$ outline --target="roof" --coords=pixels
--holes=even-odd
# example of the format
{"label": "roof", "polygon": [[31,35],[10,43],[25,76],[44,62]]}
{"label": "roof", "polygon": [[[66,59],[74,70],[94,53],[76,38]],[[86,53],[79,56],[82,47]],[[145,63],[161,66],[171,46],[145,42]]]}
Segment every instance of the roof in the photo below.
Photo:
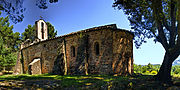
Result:
{"label": "roof", "polygon": [[[70,33],[65,35],[60,36],[49,39],[41,41],[37,43],[35,43],[32,45],[37,44],[43,42],[44,42],[55,39],[69,36],[76,34],[88,32],[92,31],[96,31],[106,29],[116,30],[126,32],[132,35],[133,35],[134,38],[134,34],[131,32],[124,29],[118,29],[116,25],[117,24],[109,24],[111,25],[107,25],[96,27],[91,28],[79,31]],[[30,46],[32,46],[31,44]],[[25,48],[27,48],[26,46]],[[29,47],[29,46],[28,45],[28,47]]]}
{"label": "roof", "polygon": [[[107,25],[96,27],[91,28],[79,31],[75,32],[74,32],[60,36],[53,38],[52,39],[61,38],[61,37],[65,37],[76,34],[85,32],[96,31],[106,29],[117,30],[129,33],[129,34],[133,35],[134,38],[134,34],[131,32],[127,30],[123,29],[118,29],[116,25],[117,24],[109,24],[111,25]],[[48,38],[48,40],[49,40],[49,39]],[[46,40],[45,39],[45,41],[46,41]],[[50,40],[51,40],[51,39],[50,39]]]}

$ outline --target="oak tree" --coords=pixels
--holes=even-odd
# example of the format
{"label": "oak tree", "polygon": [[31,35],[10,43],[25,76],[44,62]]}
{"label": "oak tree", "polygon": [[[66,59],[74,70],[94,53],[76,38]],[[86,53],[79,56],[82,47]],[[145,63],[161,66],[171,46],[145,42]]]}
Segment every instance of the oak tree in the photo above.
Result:
{"label": "oak tree", "polygon": [[144,42],[146,42],[145,38],[155,38],[154,41],[157,42],[161,43],[165,50],[164,60],[156,77],[159,81],[167,82],[171,81],[171,69],[173,61],[179,56],[180,52],[180,0],[114,0],[113,8],[114,7],[115,7],[124,11],[123,12],[127,15],[128,19],[130,22],[131,27],[134,31],[135,38],[135,43],[136,47],[138,47]]}

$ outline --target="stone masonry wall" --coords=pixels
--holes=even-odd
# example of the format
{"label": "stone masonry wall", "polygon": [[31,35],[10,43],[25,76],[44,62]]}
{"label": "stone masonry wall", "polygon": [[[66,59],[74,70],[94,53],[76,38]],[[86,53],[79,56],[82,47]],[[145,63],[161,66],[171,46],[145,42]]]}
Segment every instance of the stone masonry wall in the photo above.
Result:
{"label": "stone masonry wall", "polygon": [[[112,57],[112,48],[113,50],[112,42],[113,44],[112,37],[112,31],[108,29],[106,29],[104,30],[92,32],[89,33],[89,44],[88,42],[89,48],[89,55],[88,64],[89,62],[88,68],[90,73],[93,74],[111,74],[112,72],[111,67],[112,69],[111,65]],[[95,43],[98,43],[99,45],[99,55],[96,55],[96,50]]]}
{"label": "stone masonry wall", "polygon": [[126,32],[121,32],[123,31],[115,30],[117,31],[113,31],[113,65],[112,63],[113,72],[120,75],[125,74],[132,74],[133,72],[133,35],[130,34]]}
{"label": "stone masonry wall", "polygon": [[[46,40],[41,42],[36,43],[28,47],[22,49],[20,54],[21,58],[22,68],[22,72],[25,73],[33,72],[33,74],[39,74],[40,70],[42,74],[46,73],[59,74],[63,75],[67,73],[68,75],[75,74],[120,74],[118,75],[127,74],[131,74],[133,70],[133,42],[132,44],[133,35],[126,31],[119,30],[115,29],[108,28],[106,29],[100,29],[81,32],[71,34],[58,37],[50,40]],[[32,68],[38,68],[29,64],[33,62],[33,60],[38,59],[36,58],[40,59],[40,62],[34,64],[41,65],[37,67],[41,68],[37,72],[35,71],[30,71],[34,69]]]}
{"label": "stone masonry wall", "polygon": [[[107,74],[112,73],[111,67],[112,53],[112,34],[111,30],[109,30],[105,29],[105,30],[94,31],[90,32],[82,33],[70,36],[66,38],[67,61],[68,65],[68,73],[71,74],[84,74],[87,72],[93,74]],[[95,52],[95,48],[94,46],[96,42],[99,43],[99,55],[96,55]],[[75,47],[75,57],[72,56],[71,46]]]}
{"label": "stone masonry wall", "polygon": [[57,39],[55,40],[51,40],[44,42],[39,43],[31,46],[22,50],[23,66],[24,66],[23,71],[24,73],[28,73],[28,69],[29,65],[34,59],[39,58],[41,59],[41,66],[42,64],[41,68],[42,67],[41,69],[42,73],[52,73],[54,65],[55,60],[59,59],[57,58],[61,53],[62,52],[63,52],[62,48],[58,48],[61,46],[62,46],[62,41],[61,39]]}
{"label": "stone masonry wall", "polygon": [[[86,43],[87,41],[86,34],[82,33],[84,34],[81,33],[80,34],[76,34],[68,37],[66,37],[65,41],[66,39],[66,48],[67,54],[66,52],[67,58],[67,62],[68,74],[86,74],[84,73],[88,70],[86,69],[85,68],[85,63],[87,63],[86,60],[87,59],[86,48],[87,43]],[[74,52],[75,52],[74,54],[76,55],[73,55],[72,47],[74,47]]]}

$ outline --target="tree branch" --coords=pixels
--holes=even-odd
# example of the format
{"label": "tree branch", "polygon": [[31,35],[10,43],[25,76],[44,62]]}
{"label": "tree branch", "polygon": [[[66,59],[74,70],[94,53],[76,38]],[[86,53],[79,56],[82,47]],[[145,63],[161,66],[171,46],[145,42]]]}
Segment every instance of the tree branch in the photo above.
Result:
{"label": "tree branch", "polygon": [[170,12],[171,20],[171,24],[170,37],[169,44],[170,48],[174,46],[175,44],[176,30],[176,24],[175,26],[176,20],[176,15],[175,11],[176,13],[175,8],[175,4],[174,0],[171,0],[171,6],[170,4],[171,8],[170,6],[171,10],[171,14]]}
{"label": "tree branch", "polygon": [[160,40],[158,41],[162,44],[166,51],[169,49],[169,44],[168,46],[167,40],[164,33],[162,24],[159,22],[158,25],[158,34],[159,32],[158,37]]}
{"label": "tree branch", "polygon": [[177,18],[177,22],[178,24],[177,26],[178,30],[177,28],[178,36],[177,45],[180,44],[180,1],[178,0],[177,1],[177,15],[178,13]]}
{"label": "tree branch", "polygon": [[177,18],[177,24],[178,22],[177,27],[178,29],[177,30],[178,34],[177,32],[178,36],[177,43],[174,47],[175,48],[170,49],[170,52],[174,55],[170,55],[174,57],[171,58],[175,59],[179,56],[180,52],[180,1],[178,0],[177,1],[177,15],[178,13]]}
{"label": "tree branch", "polygon": [[164,32],[163,27],[163,21],[165,21],[165,18],[163,18],[164,13],[163,13],[162,9],[163,11],[162,6],[162,1],[160,0],[152,0],[152,5],[153,15],[157,24],[158,33],[158,37],[156,38],[158,38],[160,43],[162,44],[166,51],[169,49],[169,46],[167,42],[167,39]]}
{"label": "tree branch", "polygon": [[163,24],[168,31],[171,31],[171,29],[169,25],[168,26],[166,19],[165,21],[165,16],[163,14]]}
{"label": "tree branch", "polygon": [[[171,55],[170,55],[172,59],[170,60],[174,60],[172,62],[176,60],[176,59],[179,55],[180,53],[180,49],[176,50],[175,50],[171,52],[170,51]],[[178,47],[180,47],[179,45]]]}

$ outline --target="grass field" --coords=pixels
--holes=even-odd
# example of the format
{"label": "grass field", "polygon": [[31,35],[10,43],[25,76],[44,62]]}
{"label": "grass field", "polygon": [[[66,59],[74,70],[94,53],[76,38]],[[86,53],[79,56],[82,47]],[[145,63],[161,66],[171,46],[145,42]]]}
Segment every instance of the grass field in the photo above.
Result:
{"label": "grass field", "polygon": [[[1,83],[0,84],[5,82],[12,81],[10,82],[17,81],[21,81],[25,82],[21,86],[15,85],[14,86],[7,84],[10,85],[6,87],[30,87],[32,86],[28,84],[26,85],[27,82],[32,83],[29,81],[36,81],[40,83],[38,83],[34,82],[33,86],[37,88],[44,88],[42,84],[39,82],[46,81],[44,84],[50,85],[49,86],[48,88],[58,88],[65,89],[63,88],[78,89],[98,89],[107,89],[111,90],[118,89],[147,89],[145,88],[154,89],[164,89],[171,88],[167,85],[162,84],[157,81],[155,81],[152,79],[153,75],[149,75],[131,76],[132,77],[128,76],[117,76],[99,75],[93,75],[81,76],[77,76],[73,75],[73,76],[68,75],[64,76],[56,75],[42,74],[44,75],[6,75],[0,76]],[[178,85],[179,85],[180,81],[180,75],[175,75],[173,78],[174,82],[175,82],[174,86],[180,88]],[[50,84],[54,84],[52,83],[47,84],[50,81],[57,81],[53,83],[59,84],[54,87],[54,86]]]}

